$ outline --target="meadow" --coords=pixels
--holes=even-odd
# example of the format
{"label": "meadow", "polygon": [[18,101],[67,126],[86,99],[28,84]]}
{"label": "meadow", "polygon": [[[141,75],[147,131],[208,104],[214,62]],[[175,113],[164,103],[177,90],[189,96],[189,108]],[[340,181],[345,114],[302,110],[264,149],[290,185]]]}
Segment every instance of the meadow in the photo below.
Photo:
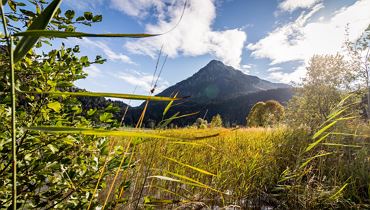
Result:
{"label": "meadow", "polygon": [[[204,129],[188,128],[156,131],[162,135],[189,138],[215,134],[220,134],[214,137],[198,140],[186,141],[168,140],[146,140],[131,148],[126,160],[133,163],[135,167],[120,174],[117,182],[122,184],[122,180],[131,180],[130,185],[119,195],[126,199],[122,208],[135,209],[133,208],[176,209],[226,208],[233,209],[259,209],[264,208],[293,209],[368,208],[368,198],[365,191],[369,189],[368,181],[370,177],[369,149],[365,147],[344,145],[327,148],[323,147],[318,150],[320,158],[315,158],[313,153],[308,154],[304,153],[312,141],[307,128],[291,129],[285,126],[281,126],[274,128],[242,128],[238,129],[210,128]],[[103,190],[100,198],[105,198],[108,190]],[[122,144],[122,139],[116,139],[118,144]],[[355,138],[358,146],[361,138]],[[327,156],[322,155],[330,152],[334,153]],[[333,169],[333,165],[340,166]]]}

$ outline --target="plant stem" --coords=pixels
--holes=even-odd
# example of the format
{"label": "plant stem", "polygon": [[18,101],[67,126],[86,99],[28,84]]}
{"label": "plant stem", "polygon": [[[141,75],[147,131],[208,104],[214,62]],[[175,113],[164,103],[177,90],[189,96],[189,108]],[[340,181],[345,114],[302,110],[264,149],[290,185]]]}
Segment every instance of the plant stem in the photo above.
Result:
{"label": "plant stem", "polygon": [[15,103],[16,105],[15,96],[15,85],[14,70],[14,66],[13,41],[13,37],[9,35],[7,28],[7,24],[3,7],[2,2],[0,2],[0,6],[1,16],[3,24],[3,27],[9,50],[10,57],[11,89],[11,106],[12,136],[12,163],[13,167],[12,174],[12,201],[13,209],[16,210],[17,198],[17,187],[16,183],[17,173],[16,166],[17,162],[16,151],[16,130]]}
{"label": "plant stem", "polygon": [[3,28],[5,37],[7,41],[8,47],[10,46],[9,34],[7,28],[7,24],[4,11],[2,3],[0,1],[0,6],[1,16],[3,24]]}
{"label": "plant stem", "polygon": [[12,113],[11,111],[12,117],[11,115],[12,121],[12,160],[13,166],[12,181],[12,185],[13,209],[16,209],[17,193],[17,189],[16,191],[17,186],[16,182],[17,176],[17,167],[16,169],[17,162],[17,158],[16,154],[17,149],[16,140],[16,114],[15,116],[16,111],[15,107],[16,105],[15,84],[14,65],[13,42],[13,38],[11,35],[10,40],[10,47],[11,77],[11,98],[12,104],[11,102],[12,108]]}

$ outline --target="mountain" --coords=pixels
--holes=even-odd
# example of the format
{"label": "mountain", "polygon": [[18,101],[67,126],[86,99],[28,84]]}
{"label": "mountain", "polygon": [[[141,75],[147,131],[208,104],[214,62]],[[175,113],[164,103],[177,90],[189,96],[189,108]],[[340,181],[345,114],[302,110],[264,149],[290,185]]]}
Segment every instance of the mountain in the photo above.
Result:
{"label": "mountain", "polygon": [[261,91],[282,88],[288,88],[291,86],[280,83],[274,83],[258,78],[258,77],[245,74],[241,71],[233,68],[233,67],[225,65],[220,61],[212,60],[204,67],[190,77],[168,88],[159,94],[161,96],[168,96],[174,93],[178,92],[180,96],[190,96],[192,101],[194,101],[206,103],[213,100],[219,101]]}
{"label": "mountain", "polygon": [[[187,118],[178,119],[173,123],[181,126],[190,125],[199,117],[204,117],[209,120],[216,114],[221,114],[224,120],[228,124],[245,124],[245,118],[248,114],[252,106],[259,101],[276,100],[283,104],[291,98],[293,94],[291,86],[281,83],[273,83],[259,78],[255,76],[248,75],[230,66],[225,65],[220,61],[212,60],[204,67],[190,77],[162,91],[158,96],[172,96],[176,93],[180,96],[190,96],[190,98],[174,103],[165,118],[167,118],[178,112],[181,114],[200,112],[198,114]],[[145,117],[145,122],[152,121],[159,122],[162,118],[163,111],[168,103],[154,102],[150,102]],[[130,108],[126,118],[125,123],[130,125],[135,124],[139,118],[140,114],[144,107],[144,103],[137,107]]]}

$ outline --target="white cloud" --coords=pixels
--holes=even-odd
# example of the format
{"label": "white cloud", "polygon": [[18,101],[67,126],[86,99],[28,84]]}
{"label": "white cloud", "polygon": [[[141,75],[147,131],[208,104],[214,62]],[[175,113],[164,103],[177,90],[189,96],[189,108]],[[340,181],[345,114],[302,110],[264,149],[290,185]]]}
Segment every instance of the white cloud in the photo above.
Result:
{"label": "white cloud", "polygon": [[272,67],[267,70],[269,72],[274,72],[284,70],[280,67]]}
{"label": "white cloud", "polygon": [[300,8],[304,9],[311,8],[318,3],[322,1],[323,0],[284,0],[279,4],[279,8],[284,11],[289,11],[291,12],[295,10]]}
{"label": "white cloud", "polygon": [[[324,18],[317,18],[317,20],[311,20],[315,13],[322,8],[321,4],[315,6],[310,13],[303,13],[293,22],[277,28],[256,43],[248,45],[248,49],[253,50],[251,55],[257,58],[267,58],[271,60],[271,65],[292,61],[303,61],[304,64],[307,64],[309,59],[316,54],[335,54],[343,51],[343,46],[345,39],[345,29],[348,24],[349,28],[349,39],[353,41],[360,37],[363,32],[370,25],[370,15],[369,11],[370,5],[370,0],[360,0],[351,5],[340,9],[328,15]],[[290,78],[294,76],[296,77],[306,71],[302,66],[297,68],[295,72],[289,74],[281,72],[274,72],[273,76],[277,78],[281,77],[281,81],[285,80],[283,76]]]}
{"label": "white cloud", "polygon": [[88,76],[93,78],[97,77],[101,75],[101,70],[95,65],[90,65],[89,67],[85,68],[85,69],[88,74]]}
{"label": "white cloud", "polygon": [[[121,72],[119,73],[118,78],[134,86],[136,86],[142,90],[150,92],[149,91],[152,89],[153,77],[152,75],[146,73],[140,72],[133,70],[129,70],[131,71]],[[169,83],[161,78],[159,78],[155,92],[155,93],[159,93],[165,89],[169,86]],[[155,84],[155,80],[158,78],[155,78],[154,82]]]}
{"label": "white cloud", "polygon": [[153,8],[157,10],[158,11],[162,11],[166,3],[167,4],[171,2],[168,0],[111,0],[111,6],[112,8],[123,12],[130,16],[139,17],[143,18],[149,14],[149,10]]}
{"label": "white cloud", "polygon": [[279,70],[271,71],[269,75],[270,80],[271,79],[285,83],[295,83],[300,82],[303,77],[304,79],[305,73],[306,75],[306,70],[305,66],[299,66],[297,69],[292,72],[283,72]]}
{"label": "white cloud", "polygon": [[[240,67],[241,58],[243,51],[244,42],[246,41],[246,33],[239,29],[234,29],[219,31],[214,31],[211,26],[216,16],[216,9],[214,0],[189,0],[183,18],[177,27],[168,33],[161,36],[127,42],[125,46],[129,51],[134,53],[148,55],[152,57],[156,56],[158,50],[164,45],[163,51],[170,57],[176,57],[180,55],[191,56],[196,56],[208,54],[214,55],[225,63],[235,67]],[[171,30],[179,21],[183,11],[184,1],[138,0],[140,1],[130,0],[125,1],[115,0],[111,0],[115,8],[129,15],[137,17],[142,17],[147,15],[149,11],[156,13],[150,15],[158,17],[156,24],[147,24],[145,27],[147,33],[162,33]]]}
{"label": "white cloud", "polygon": [[241,70],[243,73],[248,74],[249,74],[251,70],[254,66],[254,64],[242,64],[244,65],[240,65],[239,70]]}
{"label": "white cloud", "polygon": [[80,43],[83,43],[87,45],[85,46],[92,47],[90,46],[95,47],[103,51],[103,52],[107,57],[109,60],[118,61],[129,64],[135,64],[131,59],[130,57],[121,53],[117,53],[112,50],[108,45],[103,42],[99,41],[93,41],[87,38],[83,38]]}
{"label": "white cloud", "polygon": [[241,68],[246,69],[248,69],[252,68],[252,65],[246,64],[242,65],[241,64]]}

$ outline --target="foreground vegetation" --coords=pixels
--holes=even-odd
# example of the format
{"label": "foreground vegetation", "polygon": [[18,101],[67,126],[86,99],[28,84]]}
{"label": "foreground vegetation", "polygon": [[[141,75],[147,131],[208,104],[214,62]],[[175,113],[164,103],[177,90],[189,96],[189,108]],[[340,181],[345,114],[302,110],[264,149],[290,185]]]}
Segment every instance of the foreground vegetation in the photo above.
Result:
{"label": "foreground vegetation", "polygon": [[[122,175],[133,181],[124,194],[129,198],[125,207],[132,208],[139,204],[160,208],[221,207],[232,206],[242,208],[276,207],[280,209],[302,208],[313,209],[332,208],[336,207],[349,208],[360,207],[365,208],[369,207],[370,151],[364,138],[358,137],[343,138],[345,137],[326,139],[328,144],[315,149],[322,157],[316,159],[313,152],[304,153],[311,142],[306,128],[292,130],[284,126],[275,128],[257,128],[230,130],[226,129],[211,129],[197,130],[192,128],[160,131],[167,135],[174,136],[187,136],[191,133],[195,136],[220,132],[221,136],[190,142],[183,142],[163,140],[157,141],[148,141],[137,146],[136,150],[132,151],[133,157],[132,161],[137,165],[128,174]],[[347,145],[337,143],[346,141]],[[141,196],[144,202],[138,202]],[[330,147],[329,143],[338,144]]]}

